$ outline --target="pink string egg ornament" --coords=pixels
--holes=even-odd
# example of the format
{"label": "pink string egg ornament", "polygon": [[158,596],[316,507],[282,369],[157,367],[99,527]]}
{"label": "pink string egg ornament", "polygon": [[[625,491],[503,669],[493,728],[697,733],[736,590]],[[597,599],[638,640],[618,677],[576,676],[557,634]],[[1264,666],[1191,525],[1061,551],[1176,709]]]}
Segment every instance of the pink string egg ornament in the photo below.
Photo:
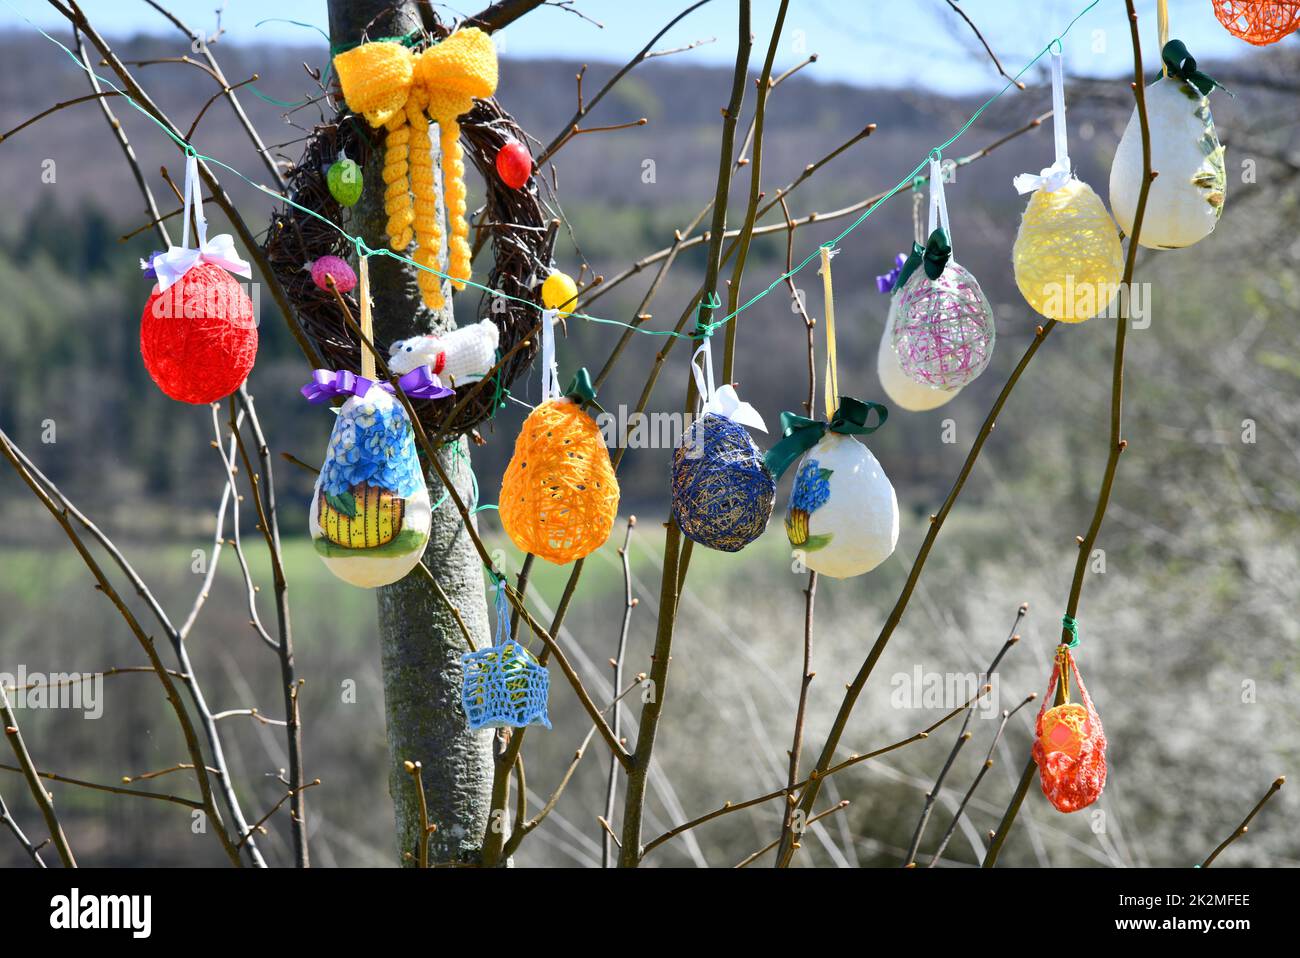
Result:
{"label": "pink string egg ornament", "polygon": [[330,286],[326,277],[332,277],[339,292],[345,294],[351,291],[356,287],[357,281],[356,275],[348,263],[340,257],[329,255],[318,258],[311,264],[310,270],[313,281],[318,288],[330,292]]}
{"label": "pink string egg ornament", "polygon": [[984,371],[992,356],[996,335],[993,311],[974,276],[952,259],[940,163],[932,155],[930,181],[930,235],[924,248],[917,243],[903,268],[891,343],[902,372],[914,381],[942,390],[956,390],[970,383]]}

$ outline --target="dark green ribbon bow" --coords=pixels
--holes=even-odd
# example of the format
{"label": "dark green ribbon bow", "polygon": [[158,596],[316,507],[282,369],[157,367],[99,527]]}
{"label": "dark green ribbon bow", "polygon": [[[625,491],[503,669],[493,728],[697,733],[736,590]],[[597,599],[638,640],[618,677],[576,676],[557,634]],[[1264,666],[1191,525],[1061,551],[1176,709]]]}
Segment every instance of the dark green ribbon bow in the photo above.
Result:
{"label": "dark green ribbon bow", "polygon": [[1222,88],[1216,80],[1197,69],[1197,62],[1181,40],[1169,40],[1162,49],[1162,58],[1169,75],[1185,81],[1203,96],[1207,96],[1217,87]]}
{"label": "dark green ribbon bow", "polygon": [[600,412],[604,413],[603,409],[596,401],[597,393],[587,368],[581,367],[570,382],[564,393],[564,397],[572,399],[583,409],[592,406]]}
{"label": "dark green ribbon bow", "polygon": [[[869,435],[883,425],[888,415],[888,409],[882,404],[841,396],[840,403],[829,423],[811,419],[789,412],[781,413],[782,437],[764,456],[765,464],[774,477],[778,480],[786,469],[806,451],[820,441],[827,431],[848,435]],[[871,412],[877,413],[878,421],[873,425],[866,425]]]}
{"label": "dark green ribbon bow", "polygon": [[917,268],[923,265],[926,276],[932,280],[938,279],[952,254],[951,246],[944,230],[940,228],[932,232],[924,247],[914,241],[912,251],[904,263],[893,287],[894,292],[901,289]]}

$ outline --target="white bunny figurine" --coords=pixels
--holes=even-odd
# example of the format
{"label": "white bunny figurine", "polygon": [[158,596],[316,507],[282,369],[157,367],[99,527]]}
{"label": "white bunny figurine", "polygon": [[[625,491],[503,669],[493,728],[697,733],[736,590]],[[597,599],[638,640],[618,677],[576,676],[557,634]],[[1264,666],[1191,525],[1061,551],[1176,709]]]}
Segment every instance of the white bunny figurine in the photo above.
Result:
{"label": "white bunny figurine", "polygon": [[459,328],[442,335],[423,335],[397,341],[391,344],[388,364],[391,372],[401,375],[427,364],[431,371],[456,386],[481,380],[493,368],[499,339],[499,329],[491,319],[485,319],[476,324]]}

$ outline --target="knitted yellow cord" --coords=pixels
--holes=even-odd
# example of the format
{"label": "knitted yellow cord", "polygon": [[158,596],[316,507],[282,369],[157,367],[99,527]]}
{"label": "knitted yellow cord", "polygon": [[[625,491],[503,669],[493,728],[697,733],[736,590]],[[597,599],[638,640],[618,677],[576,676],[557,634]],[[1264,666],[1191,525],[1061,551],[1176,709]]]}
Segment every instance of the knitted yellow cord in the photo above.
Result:
{"label": "knitted yellow cord", "polygon": [[592,418],[573,399],[563,398],[541,403],[526,419],[517,438],[514,452],[503,478],[498,508],[503,527],[518,548],[560,565],[586,556],[602,545],[609,537],[618,509],[619,488],[601,433]]}
{"label": "knitted yellow cord", "polygon": [[[450,235],[447,272],[458,290],[471,275],[471,250],[468,242],[467,197],[458,117],[472,110],[474,98],[490,97],[495,91],[499,74],[492,40],[478,28],[465,28],[418,54],[396,42],[370,42],[335,56],[334,62],[349,109],[364,115],[372,126],[386,129],[383,175],[390,246],[403,252],[414,239],[417,248],[412,258],[420,265],[437,270],[441,251],[442,229],[437,216],[428,121],[439,125],[445,203]],[[441,277],[421,269],[418,280],[425,304],[434,309],[444,306]]]}
{"label": "knitted yellow cord", "polygon": [[1087,184],[1072,178],[1063,188],[1049,192],[1041,188],[1033,193],[1023,216],[1012,254],[1017,285],[1030,306],[1045,317],[1068,323],[1080,323],[1106,310],[1115,294],[1123,274],[1123,256],[1116,226],[1101,199]]}

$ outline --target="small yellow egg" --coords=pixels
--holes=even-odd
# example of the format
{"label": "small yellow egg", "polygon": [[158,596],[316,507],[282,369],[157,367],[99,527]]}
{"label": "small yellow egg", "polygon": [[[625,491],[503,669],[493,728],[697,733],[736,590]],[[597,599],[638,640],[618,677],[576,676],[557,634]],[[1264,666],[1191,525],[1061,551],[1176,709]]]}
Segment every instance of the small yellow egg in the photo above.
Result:
{"label": "small yellow egg", "polygon": [[1123,274],[1123,254],[1116,225],[1099,196],[1087,184],[1072,178],[1063,188],[1050,192],[1040,189],[1033,194],[1024,213],[1012,252],[1016,284],[1029,305],[1042,316],[1068,323],[1080,323],[1106,310],[1116,293]]}
{"label": "small yellow egg", "polygon": [[570,315],[574,306],[578,292],[576,284],[572,278],[563,272],[555,271],[548,276],[542,287],[542,298],[545,308],[559,310],[561,317]]}

